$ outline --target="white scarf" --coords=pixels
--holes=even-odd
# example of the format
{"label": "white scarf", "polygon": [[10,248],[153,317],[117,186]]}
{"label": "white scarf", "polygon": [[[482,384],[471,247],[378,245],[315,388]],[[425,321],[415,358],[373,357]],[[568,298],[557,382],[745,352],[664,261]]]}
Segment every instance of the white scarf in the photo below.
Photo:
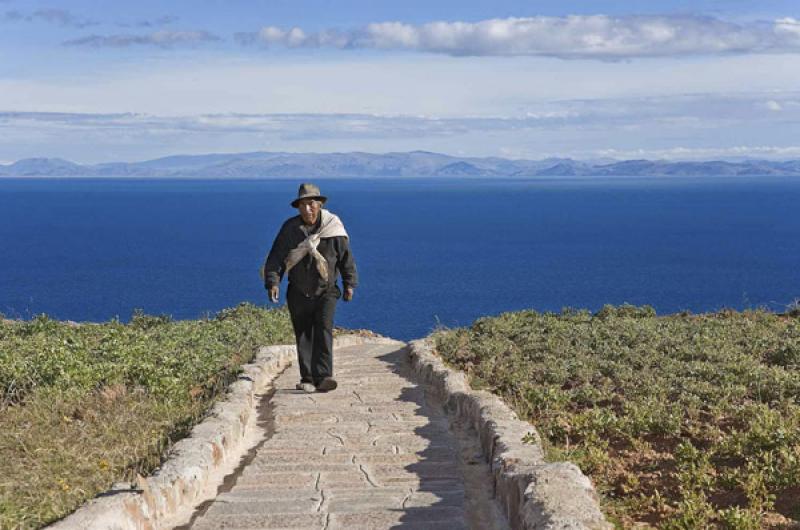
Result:
{"label": "white scarf", "polygon": [[315,261],[317,269],[321,277],[324,281],[328,281],[328,272],[327,261],[317,248],[321,239],[337,237],[341,236],[348,237],[347,233],[341,220],[334,214],[324,209],[320,209],[321,225],[319,231],[309,235],[308,232],[311,228],[304,225],[300,227],[306,236],[306,239],[300,243],[297,247],[290,251],[285,261],[285,267],[286,273],[304,258],[307,254],[311,254]]}

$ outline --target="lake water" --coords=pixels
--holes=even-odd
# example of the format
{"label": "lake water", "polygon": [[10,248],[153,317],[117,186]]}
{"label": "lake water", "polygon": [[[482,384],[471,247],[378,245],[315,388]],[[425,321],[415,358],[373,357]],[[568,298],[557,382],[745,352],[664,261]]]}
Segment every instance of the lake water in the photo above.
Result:
{"label": "lake water", "polygon": [[[353,302],[338,304],[336,325],[374,330],[403,340],[425,335],[437,325],[466,325],[479,316],[526,308],[557,311],[566,306],[595,310],[607,303],[651,304],[660,313],[765,306],[778,311],[800,295],[800,178],[607,178],[603,177],[514,180],[320,180],[330,210],[340,215],[349,231],[362,282]],[[13,318],[45,313],[60,319],[102,321],[116,317],[126,321],[134,309],[191,319],[245,301],[267,304],[258,269],[282,221],[297,212],[288,207],[299,183],[295,180],[239,180],[0,179],[0,311]]]}

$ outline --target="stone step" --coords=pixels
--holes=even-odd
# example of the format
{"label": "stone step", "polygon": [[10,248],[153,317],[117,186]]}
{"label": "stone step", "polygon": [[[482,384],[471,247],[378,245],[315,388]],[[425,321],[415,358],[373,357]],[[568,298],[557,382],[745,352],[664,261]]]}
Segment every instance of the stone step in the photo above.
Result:
{"label": "stone step", "polygon": [[192,525],[192,530],[218,530],[225,529],[248,530],[268,530],[288,529],[321,530],[325,528],[328,514],[318,513],[311,514],[297,513],[295,514],[243,514],[238,515],[228,514],[206,514]]}
{"label": "stone step", "polygon": [[[407,376],[408,369],[398,345],[372,345],[338,349],[335,355],[336,376],[339,386],[334,392],[306,394],[293,389],[299,377],[292,366],[275,381],[276,391],[271,398],[271,436],[259,446],[253,458],[234,480],[231,490],[220,494],[191,527],[200,530],[223,529],[249,530],[262,529],[335,529],[358,530],[405,528],[413,530],[456,530],[469,528],[467,517],[478,499],[487,499],[487,485],[477,492],[469,489],[465,483],[460,446],[441,407]],[[469,478],[470,489],[481,483]]]}

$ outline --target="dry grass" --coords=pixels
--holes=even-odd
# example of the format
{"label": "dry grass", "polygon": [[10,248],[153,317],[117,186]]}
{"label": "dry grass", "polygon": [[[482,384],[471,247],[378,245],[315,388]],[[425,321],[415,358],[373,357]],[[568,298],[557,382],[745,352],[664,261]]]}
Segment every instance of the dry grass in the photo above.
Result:
{"label": "dry grass", "polygon": [[0,528],[37,528],[72,511],[85,500],[105,490],[116,481],[134,479],[137,473],[145,474],[157,466],[170,441],[181,437],[187,427],[186,420],[200,410],[200,403],[193,411],[164,406],[157,398],[142,391],[117,393],[112,398],[99,391],[84,396],[44,390],[33,394],[20,406],[11,407],[3,412],[0,433],[1,476],[0,481]]}
{"label": "dry grass", "polygon": [[289,320],[284,311],[268,311],[247,305],[220,313],[216,319],[178,322],[139,314],[130,324],[112,323],[77,327],[41,318],[32,321],[0,326],[0,453],[0,529],[37,529],[74,511],[80,504],[120,481],[131,481],[138,474],[146,475],[159,465],[171,444],[182,437],[196,424],[236,375],[241,364],[251,361],[256,346],[292,342]]}

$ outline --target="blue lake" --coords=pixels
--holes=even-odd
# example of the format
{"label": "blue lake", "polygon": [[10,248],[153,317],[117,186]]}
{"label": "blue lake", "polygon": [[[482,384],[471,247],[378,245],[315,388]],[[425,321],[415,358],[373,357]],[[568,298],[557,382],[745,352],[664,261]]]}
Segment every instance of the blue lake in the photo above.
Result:
{"label": "blue lake", "polygon": [[[340,215],[348,229],[362,280],[353,303],[339,303],[336,325],[371,329],[403,340],[425,335],[437,325],[467,325],[479,316],[526,308],[557,311],[566,306],[595,310],[607,303],[651,304],[660,313],[764,306],[780,311],[800,294],[800,178],[608,178],[604,177],[515,180],[319,180],[330,210]],[[60,319],[102,321],[117,317],[126,321],[134,309],[192,319],[244,301],[267,304],[258,270],[281,222],[297,212],[288,207],[299,183],[295,180],[238,180],[0,179],[0,312],[23,319],[42,312]]]}

